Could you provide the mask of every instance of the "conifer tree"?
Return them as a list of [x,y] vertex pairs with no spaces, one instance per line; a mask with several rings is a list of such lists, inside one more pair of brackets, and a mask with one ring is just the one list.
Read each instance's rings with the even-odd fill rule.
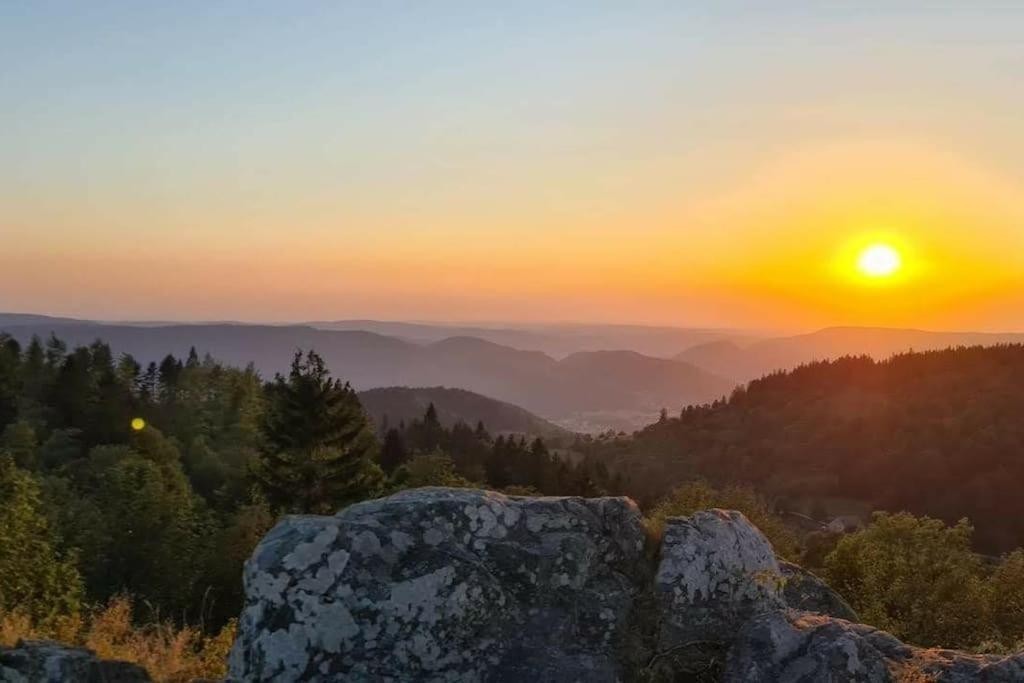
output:
[[348,384],[331,378],[322,358],[313,350],[305,354],[296,352],[288,378],[278,375],[268,387],[268,402],[264,424],[267,445],[256,474],[270,503],[280,508],[300,512],[332,512],[345,505],[375,495],[383,482],[380,468],[373,462],[378,446],[370,424],[355,393]]
[[408,459],[408,453],[399,430],[391,428],[386,432],[380,456],[380,464],[383,470],[389,474],[391,473]]
[[18,400],[21,392],[20,379],[20,346],[13,338],[0,334],[0,430],[17,419],[18,413]]

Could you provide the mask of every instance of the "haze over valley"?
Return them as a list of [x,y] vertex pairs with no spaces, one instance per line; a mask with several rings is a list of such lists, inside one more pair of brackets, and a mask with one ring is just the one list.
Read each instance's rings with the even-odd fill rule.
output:
[[46,340],[53,333],[74,347],[103,339],[118,353],[128,353],[144,364],[159,362],[167,355],[186,356],[191,349],[240,368],[252,363],[266,379],[286,370],[291,353],[297,349],[316,349],[337,373],[359,391],[388,387],[444,387],[463,389],[516,405],[574,432],[633,431],[653,422],[663,408],[674,414],[685,406],[709,403],[728,396],[735,387],[774,371],[790,369],[804,363],[862,354],[881,360],[900,352],[1024,342],[1024,334],[945,332],[876,328],[830,328],[802,335],[764,337],[755,332],[656,327],[633,325],[483,326],[367,321],[266,325],[231,323],[98,322],[27,314],[0,314],[0,329],[26,345],[34,335]]

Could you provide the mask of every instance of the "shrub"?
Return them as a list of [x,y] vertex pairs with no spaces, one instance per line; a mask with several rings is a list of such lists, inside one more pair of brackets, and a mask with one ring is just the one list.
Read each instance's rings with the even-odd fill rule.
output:
[[867,528],[842,538],[825,560],[825,575],[831,586],[847,599],[865,622],[890,632],[901,639],[920,645],[970,648],[995,635],[990,619],[989,590],[980,558],[971,549],[972,528],[965,519],[950,528],[940,520],[903,514],[876,513],[873,521]]
[[62,627],[41,627],[23,612],[0,613],[0,646],[11,646],[21,639],[46,638],[93,649],[100,658],[132,662],[144,667],[156,683],[184,683],[198,679],[220,680],[225,677],[227,655],[234,637],[236,622],[232,621],[215,634],[205,635],[195,628],[187,626],[179,628],[166,621],[157,621],[140,626],[133,623],[133,607],[130,598],[119,596],[114,598],[103,608],[82,619],[64,622]]
[[776,514],[768,500],[748,487],[734,486],[718,489],[703,481],[695,481],[676,488],[653,509],[648,519],[649,531],[653,537],[660,539],[666,518],[678,516],[688,516],[698,511],[713,508],[719,508],[737,510],[743,514],[764,533],[779,556],[788,559],[799,558],[799,544],[795,535]]
[[54,628],[59,620],[75,617],[79,610],[82,593],[82,583],[73,558],[56,551],[57,540],[44,513],[39,485],[30,473],[17,467],[10,456],[0,452],[0,553],[0,614],[19,609],[35,623]]

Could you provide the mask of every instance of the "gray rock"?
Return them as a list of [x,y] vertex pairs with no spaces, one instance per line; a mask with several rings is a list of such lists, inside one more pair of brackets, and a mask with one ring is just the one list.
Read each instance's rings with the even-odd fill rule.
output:
[[928,682],[933,683],[1010,683],[1024,680],[1024,654],[1006,657],[987,655],[972,655],[956,651],[918,648],[906,645],[891,635],[868,626],[820,615],[790,610],[780,611],[757,616],[745,626],[727,657],[724,679],[725,683],[862,683]]
[[[635,504],[624,498],[525,498],[476,490],[431,488],[408,491],[351,507],[332,517],[297,516],[284,519],[261,542],[245,567],[246,602],[228,667],[231,681],[482,681],[544,683],[559,681],[680,680],[722,678],[728,683],[874,683],[918,681],[948,683],[1024,681],[1024,655],[997,657],[911,647],[876,629],[834,617],[853,614],[848,605],[810,572],[777,560],[767,539],[738,512],[711,510],[667,521],[657,572],[645,557],[642,521]],[[144,678],[48,678],[23,673],[44,671],[48,657],[18,655],[0,654],[1,680],[148,680]],[[79,655],[63,656],[63,666],[77,665]]]
[[837,593],[828,586],[815,574],[795,564],[779,560],[779,566],[784,579],[783,594],[786,605],[794,609],[822,614],[850,621],[857,621],[858,617],[852,607]]
[[658,648],[663,651],[693,642],[709,642],[727,645],[731,643],[742,625],[754,615],[783,607],[782,575],[770,543],[740,512],[716,509],[698,512],[688,517],[670,518],[666,523],[660,562],[655,579],[655,591],[662,614]]
[[261,541],[244,570],[246,601],[229,664],[229,676],[236,681],[531,681],[616,681],[621,675],[614,644],[650,571],[645,560],[642,519],[634,503],[626,498],[522,498],[475,490],[430,488],[402,492],[387,498],[355,505],[332,517],[287,517]]
[[23,641],[18,642],[14,648],[0,648],[0,680],[4,683],[147,683],[152,679],[143,668],[131,663],[97,659],[94,652],[88,649],[72,647],[49,641]]

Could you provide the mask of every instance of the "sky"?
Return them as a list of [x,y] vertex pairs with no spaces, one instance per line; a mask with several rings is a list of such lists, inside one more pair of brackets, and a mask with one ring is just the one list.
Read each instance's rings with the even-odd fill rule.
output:
[[[607,322],[785,329],[854,325],[1024,331],[1024,4],[1011,2],[691,3],[262,2],[56,3],[0,2],[0,310],[108,319],[293,321],[356,318],[464,321]],[[890,277],[868,277],[855,266],[863,250],[882,243],[898,251],[902,267]]]

